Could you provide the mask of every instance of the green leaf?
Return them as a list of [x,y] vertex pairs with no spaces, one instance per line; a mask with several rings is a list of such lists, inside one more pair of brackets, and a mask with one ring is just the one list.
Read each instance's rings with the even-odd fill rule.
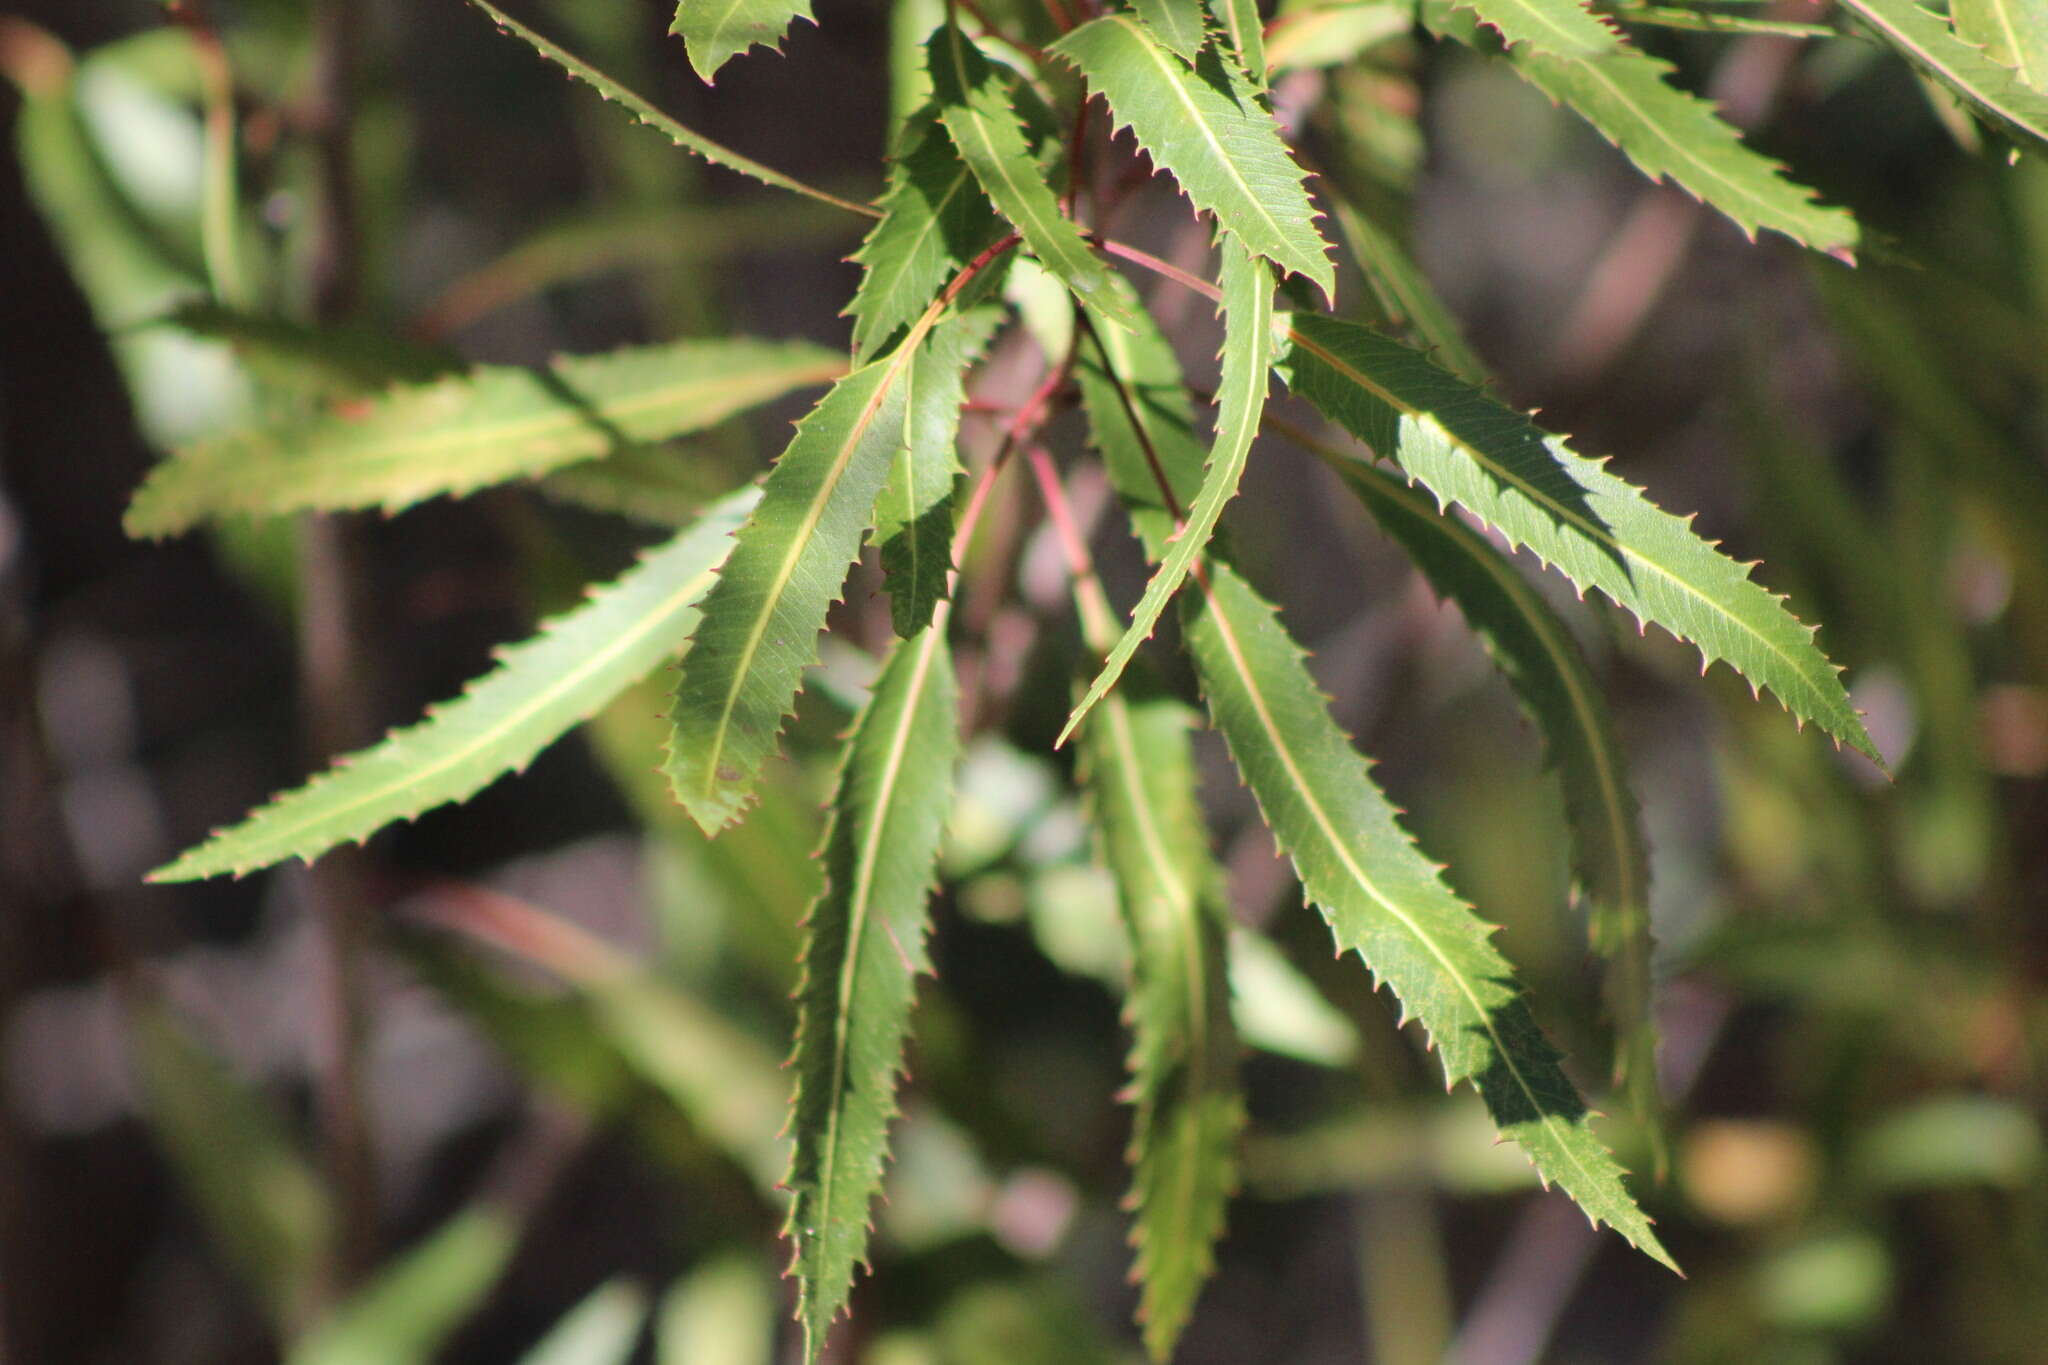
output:
[[999,239],[1003,226],[959,156],[933,108],[927,106],[912,117],[903,130],[898,154],[891,164],[887,191],[877,203],[884,213],[853,257],[863,268],[862,281],[846,311],[852,318],[855,359],[864,361],[899,331],[915,321],[951,278],[979,252]]
[[2048,4],[2042,0],[1951,0],[1949,8],[1958,39],[1982,49],[1987,58],[2013,68],[2023,83],[2037,92],[2048,90]]
[[1757,689],[1768,687],[1798,721],[1814,721],[1839,741],[1882,763],[1833,666],[1813,643],[1813,633],[1749,576],[1749,568],[1724,556],[1680,519],[1654,506],[1641,492],[1476,388],[1437,368],[1419,353],[1356,324],[1296,313],[1281,370],[1290,387],[1446,503],[1457,503],[1585,588],[1597,589],[1645,623],[1654,622],[1700,648],[1705,664],[1724,658]]
[[1062,744],[1091,709],[1112,688],[1140,645],[1151,636],[1160,615],[1211,538],[1226,503],[1234,496],[1260,422],[1270,381],[1268,370],[1272,358],[1273,282],[1263,263],[1247,255],[1228,240],[1222,246],[1221,281],[1225,333],[1215,441],[1199,491],[1180,530],[1151,579],[1131,621],[1063,729],[1057,743]]
[[1656,1089],[1647,858],[1638,805],[1628,783],[1627,764],[1591,670],[1563,621],[1505,555],[1457,516],[1444,514],[1416,489],[1374,466],[1345,460],[1332,462],[1386,532],[1403,547],[1440,595],[1454,603],[1485,644],[1542,732],[1563,789],[1576,880],[1585,899],[1592,942],[1607,961],[1604,992],[1618,1037],[1614,1070],[1640,1120],[1655,1131],[1659,1103]]
[[656,1319],[656,1365],[773,1365],[775,1326],[781,1307],[767,1268],[750,1256],[736,1251],[717,1254],[695,1266],[663,1295]]
[[[1428,1030],[1452,1083],[1471,1079],[1504,1134],[1520,1142],[1545,1180],[1560,1184],[1585,1210],[1667,1265],[1671,1262],[1622,1184],[1620,1169],[1590,1131],[1588,1112],[1534,1021],[1486,927],[1442,884],[1436,869],[1415,850],[1361,759],[1335,724],[1296,647],[1269,608],[1222,560],[1211,558],[1202,594],[1183,597],[1186,638],[1209,709],[1283,851],[1291,858],[1309,896],[1329,920],[1341,949],[1354,948]],[[1133,523],[1154,558],[1164,553],[1170,528],[1152,472],[1157,467],[1182,498],[1199,477],[1200,445],[1178,435],[1173,399],[1140,400],[1146,388],[1164,394],[1173,359],[1144,337],[1102,335],[1105,370],[1093,386],[1083,370],[1083,401],[1112,482],[1133,513]],[[1128,409],[1116,395],[1116,378],[1132,396]]]
[[1167,1360],[1215,1261],[1213,1252],[1237,1178],[1234,1146],[1244,1121],[1223,934],[1228,915],[1219,900],[1223,874],[1211,858],[1189,734],[1193,715],[1140,664],[1118,691],[1105,699],[1081,730],[1081,763],[1105,862],[1116,878],[1133,964],[1128,1010],[1135,1036],[1130,1061],[1136,1112],[1131,1148],[1140,1311],[1147,1349],[1155,1360]]
[[1517,71],[1552,98],[1573,108],[1651,179],[1671,181],[1734,221],[1752,239],[1762,229],[1774,230],[1816,250],[1846,256],[1858,243],[1858,227],[1847,210],[1815,204],[1812,190],[1784,178],[1781,167],[1745,146],[1737,129],[1720,118],[1710,104],[1667,83],[1671,65],[1630,47],[1590,59],[1568,60],[1537,52],[1514,52]]
[[815,21],[809,0],[680,0],[669,32],[683,36],[692,68],[708,85],[725,62],[755,46],[777,49],[796,19]]
[[[470,0],[504,31],[523,40],[539,54],[596,90],[603,98],[617,102],[642,123],[668,136],[673,142],[713,163],[776,187],[867,216],[878,216],[873,208],[828,194],[742,155],[687,128],[643,98],[514,19],[488,0]],[[757,4],[774,7],[778,0],[752,0]],[[746,4],[750,0],[719,0],[723,3]]]
[[364,839],[386,824],[471,795],[502,774],[522,768],[545,747],[675,650],[697,618],[695,603],[707,592],[734,530],[759,496],[749,488],[731,496],[584,605],[544,625],[533,637],[504,651],[499,666],[429,718],[346,760],[150,875],[153,882],[190,880],[231,872],[239,874],[295,856],[309,860],[342,842]]
[[683,667],[671,708],[672,730],[664,767],[676,796],[706,833],[716,831],[740,812],[793,704],[804,669],[816,660],[815,640],[842,585],[904,437],[909,371],[925,337],[916,328],[895,350],[841,380],[802,421],[765,482],[761,503],[739,533],[731,558],[704,605],[703,620]]
[[186,1197],[216,1245],[253,1287],[274,1326],[290,1327],[317,1303],[321,1267],[333,1232],[333,1212],[326,1185],[281,1118],[261,1094],[198,1042],[174,1011],[145,989],[130,995],[128,1040],[150,1128],[176,1173]]
[[872,540],[877,545],[891,600],[892,625],[897,635],[909,638],[930,621],[935,604],[945,596],[952,568],[953,496],[962,468],[956,448],[967,371],[1004,317],[999,309],[984,307],[936,328],[906,377],[906,434],[876,508]]
[[131,502],[124,524],[132,535],[164,536],[227,513],[274,515],[298,510],[374,507],[395,511],[434,495],[457,495],[516,477],[529,477],[625,448],[701,430],[746,409],[843,373],[844,360],[808,343],[736,339],[628,348],[607,355],[563,358],[542,371],[497,366],[338,405],[298,423],[249,428],[189,448],[156,466]]
[[1586,58],[1614,52],[1621,45],[1617,34],[1576,0],[1451,0],[1457,8],[1470,11],[1480,23],[1497,31],[1508,45],[1522,45],[1517,51],[1548,53],[1568,59]]
[[484,1203],[459,1212],[379,1270],[378,1274],[305,1335],[287,1355],[287,1365],[423,1365],[437,1355],[443,1342],[477,1308],[508,1265],[517,1246],[517,1224],[502,1209]]
[[1408,36],[1415,24],[1415,5],[1394,0],[1338,0],[1334,3],[1291,9],[1276,18],[1271,34],[1266,36],[1264,60],[1271,71],[1348,65],[1366,51],[1394,38]]
[[1398,327],[1408,327],[1443,368],[1475,385],[1483,385],[1489,378],[1484,364],[1465,340],[1460,326],[1419,266],[1395,237],[1340,197],[1333,208],[1342,234],[1349,244],[1386,321]]
[[1133,0],[1133,9],[1164,47],[1191,64],[1206,40],[1204,0]]
[[1236,55],[1243,69],[1257,88],[1263,90],[1267,83],[1268,62],[1265,50],[1263,23],[1255,0],[1209,0],[1231,49]]
[[1959,38],[1946,21],[1909,0],[1843,0],[1843,6],[1914,64],[1962,98],[1981,115],[2002,129],[2037,144],[2048,143],[2048,95],[2030,87],[2013,68],[2002,65],[1982,50]]
[[926,50],[939,115],[954,146],[995,208],[1015,226],[1028,250],[1079,297],[1093,301],[1121,325],[1131,325],[1120,297],[1106,289],[1111,273],[1089,247],[1073,222],[1063,215],[1054,192],[1042,178],[1007,88],[1008,84],[957,25],[949,23],[934,32]]
[[624,1365],[638,1343],[648,1316],[649,1306],[645,1291],[630,1281],[621,1279],[600,1286],[567,1314],[535,1346],[521,1357],[518,1365]]
[[194,301],[180,305],[163,322],[198,338],[228,342],[241,362],[266,382],[318,397],[348,395],[398,384],[424,384],[465,368],[458,355],[441,347],[423,346],[368,326],[332,325],[315,328],[273,316],[226,308],[211,302]]
[[810,915],[795,1053],[794,1158],[786,1183],[794,1194],[784,1233],[793,1243],[806,1362],[819,1360],[832,1322],[844,1306],[856,1264],[866,1257],[869,1206],[879,1187],[917,974],[929,970],[925,916],[959,751],[958,702],[945,630],[948,613],[940,609],[924,632],[895,644],[848,742],[822,854],[827,886]]
[[1185,599],[1188,643],[1209,708],[1280,846],[1291,858],[1309,899],[1324,913],[1340,950],[1355,950],[1427,1031],[1450,1083],[1473,1082],[1501,1132],[1520,1144],[1545,1182],[1557,1182],[1595,1222],[1605,1222],[1666,1266],[1673,1264],[1623,1184],[1621,1169],[1592,1133],[1589,1112],[1538,1027],[1487,927],[1447,887],[1397,823],[1394,811],[1333,719],[1296,646],[1272,611],[1226,564],[1212,563],[1203,596]]
[[1289,154],[1272,115],[1265,110],[1245,74],[1206,48],[1191,71],[1173,58],[1136,17],[1115,12],[1076,28],[1047,50],[1078,68],[1093,91],[1105,97],[1119,126],[1130,127],[1141,149],[1174,177],[1198,211],[1211,214],[1252,252],[1316,283],[1327,297],[1334,295],[1335,277],[1304,186],[1305,174]]

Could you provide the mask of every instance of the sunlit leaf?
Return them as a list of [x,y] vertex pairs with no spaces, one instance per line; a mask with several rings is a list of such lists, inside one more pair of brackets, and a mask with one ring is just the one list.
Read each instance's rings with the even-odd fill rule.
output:
[[1959,40],[1982,49],[1985,56],[2014,70],[2024,84],[2037,92],[2048,91],[2048,5],[2041,0],[1952,0],[1949,9]]
[[1132,8],[1150,28],[1161,44],[1181,58],[1191,63],[1206,39],[1204,0],[1133,0]]
[[1260,88],[1264,88],[1269,61],[1265,48],[1264,23],[1255,0],[1210,0],[1210,5],[1222,27],[1225,38],[1247,75]]
[[1540,52],[1570,59],[1585,58],[1613,52],[1621,46],[1617,35],[1578,0],[1451,0],[1458,8],[1469,10],[1483,24],[1497,31],[1506,42],[1526,52]]
[[956,24],[949,23],[935,32],[928,45],[928,67],[940,116],[952,143],[995,208],[1016,227],[1027,249],[1078,296],[1093,301],[1119,322],[1129,322],[1121,298],[1105,288],[1110,271],[1090,249],[1073,222],[1061,212],[1059,201],[1040,173],[1007,88],[1007,81]]
[[778,48],[796,19],[812,20],[811,0],[679,0],[670,32],[683,36],[691,66],[707,84],[727,61],[755,46]]
[[1844,7],[1914,64],[1966,101],[1969,106],[2001,129],[2039,148],[2048,141],[2048,95],[2027,85],[2013,67],[2002,65],[1981,49],[1959,38],[1944,19],[1919,6],[1914,0],[1843,0]]
[[520,1365],[623,1365],[637,1345],[647,1319],[649,1307],[645,1291],[629,1281],[618,1280],[599,1287],[561,1319],[539,1343],[520,1357]]
[[1115,12],[1074,29],[1048,50],[1079,68],[1091,90],[1105,97],[1118,127],[1128,127],[1157,166],[1171,174],[1198,211],[1211,214],[1250,251],[1316,283],[1327,297],[1334,293],[1334,273],[1303,183],[1306,176],[1287,151],[1272,115],[1265,110],[1242,70],[1205,48],[1192,71],[1166,50],[1137,17]]
[[1234,496],[1260,422],[1270,382],[1268,370],[1272,355],[1273,283],[1263,262],[1248,257],[1234,242],[1226,241],[1222,249],[1221,282],[1225,332],[1215,440],[1200,490],[1125,630],[1058,737],[1062,744],[1093,706],[1110,690],[1140,645],[1151,636],[1159,617],[1210,540],[1226,503]]
[[1356,324],[1296,313],[1280,369],[1292,389],[1446,503],[1457,503],[1585,588],[1597,589],[1644,622],[1654,622],[1698,647],[1706,663],[1725,659],[1756,688],[1769,688],[1798,720],[1816,722],[1834,738],[1881,762],[1837,673],[1813,641],[1813,628],[1802,624],[1741,565],[1695,534],[1687,521],[1660,510],[1635,488],[1535,426],[1527,417],[1433,365],[1425,356]]
[[534,476],[638,444],[688,434],[797,389],[826,383],[844,371],[843,359],[808,343],[735,340],[679,342],[561,360],[544,369],[493,367],[338,404],[303,421],[248,428],[189,448],[158,464],[134,497],[124,523],[133,535],[163,536],[184,530],[202,519],[236,513],[272,515],[301,510],[380,507],[393,512],[435,495],[458,495],[509,479]]
[[881,1184],[888,1126],[896,1111],[895,1092],[918,974],[929,970],[925,919],[959,751],[957,699],[945,629],[948,613],[940,609],[924,632],[896,643],[848,742],[823,852],[828,885],[810,915],[794,1068],[797,1080],[791,1124],[796,1149],[788,1180],[793,1199],[784,1234],[791,1239],[808,1362],[819,1359],[832,1323],[843,1308],[855,1267],[866,1256],[869,1206]]
[[444,803],[465,799],[502,774],[523,768],[545,747],[679,648],[697,618],[696,604],[710,588],[717,566],[731,548],[730,536],[758,499],[756,490],[733,494],[584,605],[544,625],[535,636],[502,652],[499,666],[428,718],[349,758],[305,786],[285,794],[152,875],[153,880],[176,881],[251,870],[295,856],[309,860],[340,843],[364,839],[381,827]]
[[517,1224],[505,1211],[490,1205],[477,1205],[454,1215],[413,1246],[386,1262],[376,1275],[305,1335],[287,1355],[287,1365],[424,1365],[436,1357],[443,1343],[479,1305],[510,1262],[517,1240]]

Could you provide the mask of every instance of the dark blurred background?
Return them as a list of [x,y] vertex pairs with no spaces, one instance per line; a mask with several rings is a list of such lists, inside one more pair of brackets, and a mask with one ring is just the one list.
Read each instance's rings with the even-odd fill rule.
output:
[[[1856,270],[1739,231],[1628,164],[1501,66],[1397,32],[1343,68],[1297,70],[1276,87],[1325,172],[1377,185],[1505,393],[1700,526],[1821,629],[1896,776],[1890,782],[1677,645],[1593,604],[1570,612],[1608,687],[1652,839],[1672,1166],[1657,1180],[1644,1134],[1619,1112],[1605,1127],[1689,1279],[1675,1280],[1532,1182],[1325,939],[1220,758],[1206,796],[1249,944],[1246,1185],[1181,1361],[2048,1361],[2048,1180],[2042,1150],[2048,959],[2048,171],[1991,145],[1873,44],[1654,32],[1643,38],[1801,178],[1857,210],[1871,242]],[[333,870],[151,888],[142,874],[324,761],[454,693],[507,641],[659,534],[557,495],[508,489],[404,512],[130,542],[119,527],[127,496],[166,447],[262,409],[228,348],[138,326],[178,296],[51,205],[62,162],[22,144],[45,48],[15,25],[0,103],[0,1346],[18,1362],[516,1360],[573,1309],[629,1342],[649,1301],[662,1326],[636,1349],[666,1362],[790,1360],[772,1138],[819,798],[858,650],[829,656],[757,819],[708,846],[652,791],[660,678],[474,801],[387,832]],[[386,331],[494,364],[722,330],[843,344],[857,226],[693,162],[553,73],[456,0],[355,5],[355,268],[339,302],[302,282],[320,171],[288,114],[314,79],[308,5],[214,0],[242,82],[249,215],[282,313]],[[837,1358],[890,1364],[1134,1359],[1123,1223],[1117,920],[1050,739],[1065,709],[1069,627],[1020,500],[1017,592],[968,614],[984,730],[971,741],[876,1262]],[[1491,920],[1586,1087],[1600,1091],[1608,1042],[1568,885],[1560,801],[1536,739],[1468,633],[1305,457],[1266,442],[1231,516],[1239,544],[1425,845]],[[698,83],[657,0],[558,0],[515,7],[700,130],[820,185],[870,196],[887,141],[889,30],[878,6],[819,0],[819,23]],[[68,48],[94,129],[156,212],[176,215],[198,108],[157,5],[15,1],[0,10]],[[788,404],[692,442],[662,488],[682,501],[760,468],[799,409]],[[1163,189],[1139,197],[1118,231],[1198,265],[1203,238]],[[643,965],[631,992],[578,973],[533,926],[565,922]],[[751,1144],[707,1122],[684,1076],[714,1054],[731,1095],[769,1121]],[[360,936],[360,979],[337,984],[325,895]],[[875,645],[887,630],[855,593],[844,638]],[[345,987],[366,1024],[344,1048],[331,1003]],[[337,1155],[337,1120],[364,1130],[367,1167]],[[1183,351],[1198,373],[1213,343],[1196,316]],[[332,1091],[343,1062],[359,1071],[353,1116]]]

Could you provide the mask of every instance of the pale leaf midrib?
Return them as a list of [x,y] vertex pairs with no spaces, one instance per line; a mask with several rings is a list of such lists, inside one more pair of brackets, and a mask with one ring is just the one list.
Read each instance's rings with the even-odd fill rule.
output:
[[1555,1119],[1536,1094],[1496,1028],[1491,1012],[1482,1005],[1462,972],[1453,965],[1435,939],[1387,897],[1352,856],[1284,740],[1257,683],[1226,611],[1212,592],[1208,599],[1214,620],[1274,752],[1285,766],[1292,788],[1310,812],[1327,845],[1335,851],[1356,884],[1424,946],[1458,988],[1482,1024],[1492,1044],[1496,1058],[1507,1069],[1559,1151],[1576,1168],[1589,1187],[1599,1183],[1579,1159],[1570,1142],[1558,1131]]
[[[507,732],[516,729],[567,694],[572,694],[586,679],[605,670],[702,593],[718,572],[716,565],[693,576],[632,625],[557,678],[551,686],[512,711],[493,728],[429,765],[408,767],[385,784],[352,801],[301,818],[269,836],[264,843],[271,847],[295,843],[307,829],[334,821],[390,796],[394,791],[427,783],[499,743]],[[326,780],[333,781],[340,774],[327,774]]]
[[878,816],[870,822],[857,857],[855,884],[850,894],[846,960],[840,970],[835,996],[834,1038],[824,1151],[817,1198],[821,1223],[831,1218],[839,1152],[838,1130],[843,1104],[846,1057],[850,1042],[850,1007],[862,952],[875,868],[884,831],[889,824],[891,802],[906,758],[909,738],[915,728],[924,691],[937,650],[942,647],[949,613],[941,603],[925,631],[912,680],[906,687],[900,720],[888,746],[882,781],[872,805]]
[[[1730,621],[1779,660],[1808,690],[1807,704],[1821,713],[1826,699],[1798,663],[1740,614],[1719,604],[1693,586],[1689,580],[1633,546],[1626,546],[1564,505],[1540,492],[1481,450],[1462,439],[1427,414],[1403,400],[1298,331],[1290,328],[1290,337],[1335,371],[1416,422],[1430,422],[1449,440],[1490,474],[1517,490],[1533,504],[1546,509],[1609,549],[1649,568],[1717,616]],[[1704,648],[1707,641],[1693,641]]]
[[885,403],[890,390],[914,356],[935,314],[928,311],[892,356],[876,388],[849,431],[799,523],[797,533],[789,538],[789,546],[761,601],[732,672],[732,680],[717,717],[704,766],[703,800],[711,801],[721,784],[720,769],[734,710],[752,672],[753,661],[797,566],[809,546],[809,541],[856,450]]

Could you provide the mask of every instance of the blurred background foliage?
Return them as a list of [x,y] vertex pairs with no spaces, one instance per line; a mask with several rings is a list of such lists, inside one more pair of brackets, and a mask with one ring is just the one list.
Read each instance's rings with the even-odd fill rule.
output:
[[[0,5],[0,834],[0,1345],[21,1362],[779,1362],[792,1348],[776,1236],[797,915],[814,889],[822,762],[872,667],[857,646],[830,649],[760,811],[713,844],[681,818],[654,775],[661,679],[627,696],[519,778],[376,839],[340,881],[363,940],[361,980],[337,982],[306,871],[160,889],[140,875],[348,742],[414,715],[650,535],[609,511],[680,517],[762,466],[790,408],[590,476],[318,527],[241,523],[161,546],[122,540],[125,495],[167,445],[388,376],[729,330],[842,344],[856,224],[702,168],[555,78],[461,4],[213,0],[221,51],[144,0]],[[1644,38],[1802,178],[1857,209],[1874,244],[1854,271],[1740,234],[1622,159],[1495,64],[1416,40],[1403,6],[1287,4],[1269,35],[1311,159],[1396,223],[1504,391],[1750,558],[1843,662],[1896,781],[1748,701],[1726,669],[1696,684],[1690,651],[1586,607],[1571,615],[1606,678],[1653,840],[1670,1170],[1619,1113],[1605,1125],[1689,1278],[1677,1281],[1541,1193],[1468,1096],[1446,1098],[1356,964],[1337,964],[1222,764],[1205,794],[1240,920],[1231,951],[1253,1118],[1221,1266],[1178,1357],[1185,1361],[2040,1361],[2048,1335],[2048,994],[2048,167],[2007,157],[1908,71],[1858,40],[1668,32]],[[1064,585],[1015,484],[966,587],[971,742],[876,1257],[838,1358],[881,1365],[1132,1361],[1122,1214],[1121,935],[1062,764],[1044,752],[1068,705]],[[1504,933],[1551,1031],[1581,1060],[1608,1051],[1588,963],[1554,910],[1569,894],[1559,800],[1534,738],[1471,638],[1314,467],[1275,445],[1255,459],[1233,528],[1421,838]],[[821,23],[699,85],[654,0],[537,0],[517,8],[705,131],[822,185],[871,195],[908,44],[875,6],[820,0]],[[320,23],[351,28],[348,278],[323,278]],[[207,182],[206,117],[228,71],[239,121],[240,195]],[[1171,257],[1203,244],[1156,185],[1118,229]],[[348,647],[329,734],[301,723],[337,618]],[[885,639],[887,612],[855,591],[835,642]],[[336,991],[361,1001],[359,1038],[335,1025]],[[242,249],[213,257],[223,214]]]

